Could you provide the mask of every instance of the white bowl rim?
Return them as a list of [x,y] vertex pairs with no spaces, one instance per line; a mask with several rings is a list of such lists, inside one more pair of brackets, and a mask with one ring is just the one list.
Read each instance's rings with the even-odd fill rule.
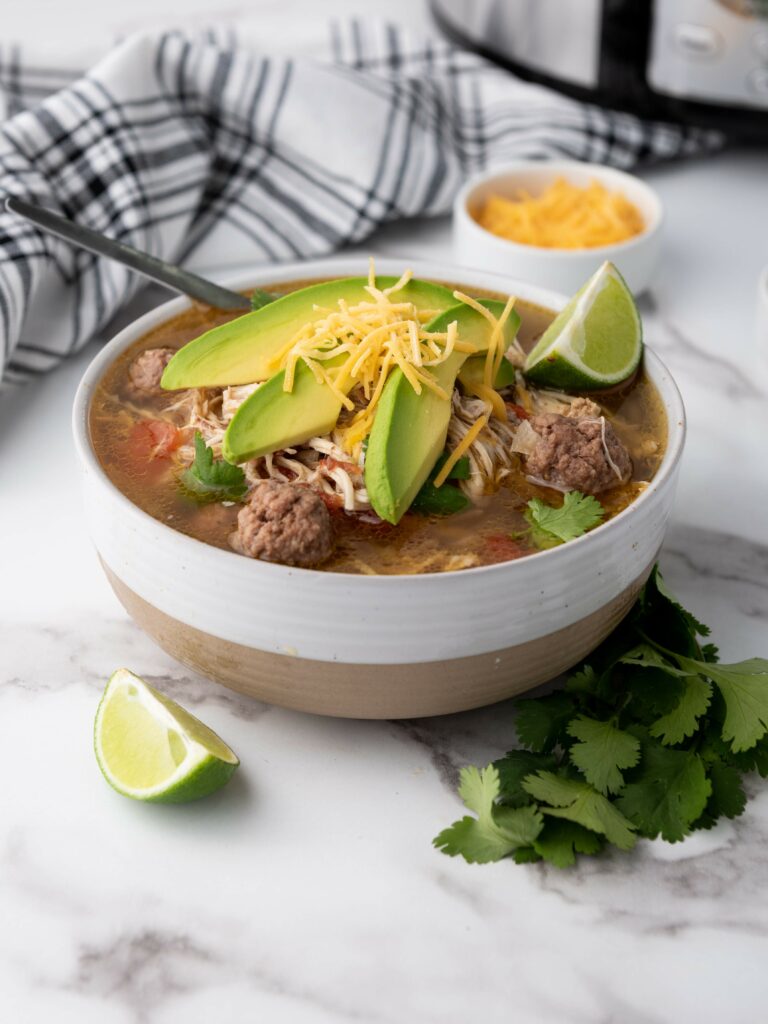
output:
[[[645,345],[644,362],[657,389],[656,380],[666,376],[671,398],[669,405],[664,404],[668,430],[667,447],[657,472],[644,491],[616,516],[588,533],[557,547],[533,553],[524,557],[490,565],[432,573],[366,575],[290,566],[253,559],[254,572],[277,579],[298,573],[303,576],[342,578],[352,586],[381,585],[417,586],[434,580],[436,576],[447,580],[461,576],[514,571],[515,564],[530,563],[531,558],[556,558],[566,551],[574,554],[574,546],[589,543],[592,535],[606,536],[608,532],[618,533],[634,510],[648,502],[673,473],[683,451],[686,432],[686,418],[682,397],[673,376],[660,358]],[[191,300],[182,296],[154,308],[130,323],[107,342],[86,368],[74,398],[72,424],[76,451],[83,466],[94,475],[129,516],[151,523],[192,556],[202,547],[210,559],[243,559],[242,555],[212,545],[181,532],[150,515],[127,497],[111,480],[101,465],[90,442],[89,415],[92,396],[105,371],[120,353],[152,329],[191,306]],[[430,279],[460,282],[464,274],[478,274],[474,286],[511,294],[518,290],[525,301],[555,310],[567,303],[567,296],[499,274],[423,259],[399,259],[387,256],[375,258],[377,273],[400,275],[404,267],[413,268],[415,275]],[[354,254],[278,264],[225,278],[220,283],[234,291],[292,280],[326,279],[330,276],[366,275],[369,257]]]
[[[454,204],[454,216],[462,219],[464,225],[485,245],[490,245],[502,252],[513,250],[517,253],[535,255],[540,258],[570,262],[589,257],[595,258],[617,256],[642,245],[659,232],[664,218],[663,204],[655,190],[640,178],[622,169],[573,160],[519,160],[496,165],[474,176],[466,182],[457,195]],[[564,249],[523,244],[494,234],[478,223],[468,208],[472,193],[481,186],[499,178],[538,171],[567,174],[570,170],[577,170],[607,181],[621,182],[645,197],[652,212],[651,219],[642,232],[626,240],[595,247]]]

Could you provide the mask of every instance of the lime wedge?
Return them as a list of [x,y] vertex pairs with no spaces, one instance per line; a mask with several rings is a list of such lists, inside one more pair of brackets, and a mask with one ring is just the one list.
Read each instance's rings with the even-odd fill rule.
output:
[[235,754],[215,733],[173,701],[163,695],[126,669],[119,669],[110,678],[97,710],[94,735],[95,753],[102,772],[111,786],[123,795],[142,801],[172,803],[194,800],[216,791],[228,781],[239,764]]
[[606,261],[570,301],[549,327],[527,357],[524,373],[532,381],[548,387],[590,390],[611,387],[630,377],[636,370],[642,355],[642,325],[633,297],[621,275],[613,264]]

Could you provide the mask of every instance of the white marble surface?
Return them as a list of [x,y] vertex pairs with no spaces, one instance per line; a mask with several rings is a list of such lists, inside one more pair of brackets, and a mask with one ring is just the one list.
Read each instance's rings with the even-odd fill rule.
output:
[[[402,723],[365,723],[319,719],[265,707],[192,676],[156,648],[128,620],[100,573],[83,525],[68,419],[72,394],[92,349],[35,387],[0,404],[0,516],[3,557],[0,593],[0,921],[0,1020],[65,1024],[195,1024],[223,1020],[308,1024],[332,1022],[578,1024],[745,1024],[764,1019],[768,999],[767,788],[754,779],[745,816],[678,846],[644,843],[633,853],[586,862],[571,871],[503,863],[478,869],[440,855],[429,844],[436,831],[460,815],[454,784],[460,764],[486,761],[512,743],[511,711],[507,705],[445,719]],[[648,172],[668,208],[667,247],[653,299],[646,302],[648,340],[675,371],[689,409],[690,431],[679,496],[661,565],[674,589],[714,630],[726,658],[766,653],[768,613],[768,386],[755,374],[754,295],[759,267],[768,261],[768,157],[753,151]],[[109,671],[126,663],[200,714],[239,751],[244,765],[230,787],[204,804],[173,808],[136,806],[111,792],[98,772],[91,750],[91,720]],[[378,252],[445,257],[449,226],[437,221],[392,227],[370,243]]]

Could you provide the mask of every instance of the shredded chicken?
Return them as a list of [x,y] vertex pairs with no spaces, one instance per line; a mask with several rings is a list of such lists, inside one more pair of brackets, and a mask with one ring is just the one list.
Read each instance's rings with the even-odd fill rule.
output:
[[[372,509],[364,481],[364,453],[361,449],[356,456],[343,448],[339,442],[343,436],[343,419],[330,436],[312,438],[303,444],[251,460],[243,465],[247,481],[251,487],[264,480],[289,481],[303,484],[326,496],[330,502],[349,512],[366,512]],[[187,391],[167,410],[182,417],[189,434],[188,441],[178,449],[179,458],[186,464],[194,460],[193,433],[199,431],[216,456],[220,458],[222,440],[228,424],[241,404],[260,385],[256,384],[224,388],[200,388]],[[512,411],[507,422],[492,418],[467,451],[470,464],[470,476],[459,485],[471,500],[496,487],[511,470],[515,458],[513,440],[519,422]],[[484,400],[460,394],[456,389],[452,397],[453,409],[448,431],[447,448],[454,448],[480,416],[489,410]]]
[[[352,392],[353,410],[343,410],[337,426],[330,435],[312,438],[303,444],[251,460],[242,466],[251,488],[265,480],[300,483],[323,495],[328,504],[355,513],[372,513],[372,507],[364,482],[365,453],[358,443],[351,452],[344,448],[345,428],[352,417],[366,404],[365,397]],[[530,414],[555,413],[576,418],[604,420],[600,406],[590,399],[572,396],[562,392],[529,387],[518,370],[515,384],[501,394],[508,402],[508,416],[505,421],[492,416],[467,451],[470,467],[470,477],[458,484],[471,501],[495,489],[511,471],[520,455],[529,456],[539,437],[525,418],[517,418],[514,405]],[[240,406],[260,385],[253,384],[218,388],[203,388],[186,390],[167,410],[188,429],[188,440],[177,453],[184,464],[194,460],[193,434],[197,430],[219,458],[223,437],[229,423]],[[452,413],[448,428],[447,449],[454,450],[480,417],[491,411],[484,399],[462,394],[457,388],[452,395]],[[507,356],[518,362],[511,348]],[[531,480],[552,487],[550,482]],[[611,465],[618,477],[618,467]]]
[[[470,464],[470,477],[460,483],[461,488],[470,499],[476,499],[499,484],[509,473],[513,465],[514,454],[512,444],[518,418],[514,417],[506,422],[491,417],[486,426],[475,439],[466,453]],[[453,397],[453,412],[449,423],[447,445],[449,450],[456,447],[479,418],[489,411],[489,406],[483,400],[461,395],[455,390]]]

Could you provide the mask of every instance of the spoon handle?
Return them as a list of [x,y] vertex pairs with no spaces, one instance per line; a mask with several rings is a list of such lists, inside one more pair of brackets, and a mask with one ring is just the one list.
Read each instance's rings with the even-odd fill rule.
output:
[[166,287],[220,309],[251,309],[251,302],[247,297],[218,285],[197,275],[67,219],[51,211],[15,197],[8,197],[5,201],[6,209],[26,219],[42,229],[92,253],[112,259],[127,266],[132,270]]

